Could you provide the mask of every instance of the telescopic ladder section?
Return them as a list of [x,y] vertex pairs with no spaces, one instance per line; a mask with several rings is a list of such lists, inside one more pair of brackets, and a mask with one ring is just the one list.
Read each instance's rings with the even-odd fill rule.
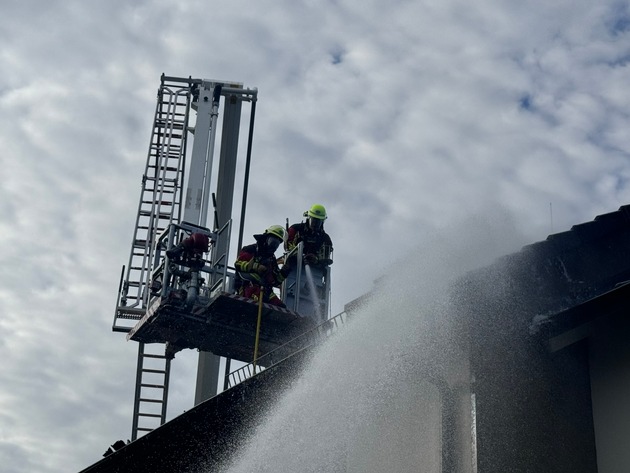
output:
[[183,189],[183,179],[191,88],[187,86],[172,87],[162,82],[158,95],[158,99],[147,161],[142,181],[142,187],[129,261],[121,285],[120,296],[113,327],[114,331],[128,332],[144,314],[148,302],[149,292],[147,288],[153,265],[154,242],[170,223],[179,222],[180,218]]
[[170,372],[170,360],[164,354],[163,345],[139,343],[137,370],[137,379],[134,406],[132,432],[132,440],[136,440],[141,432],[149,432],[163,424],[166,420],[167,400]]
[[[157,103],[146,165],[142,180],[142,187],[128,265],[122,269],[118,300],[112,330],[119,332],[129,332],[146,312],[150,293],[150,276],[158,263],[154,254],[156,241],[164,230],[172,223],[179,222],[181,217],[186,147],[190,105],[194,88],[188,83],[168,84],[163,75],[157,98]],[[155,344],[151,346],[152,353],[147,353],[148,346],[140,342],[138,350],[137,371],[132,434],[134,441],[139,433],[154,430],[144,420],[151,419],[160,421],[157,427],[165,422],[171,361],[164,356],[166,344]]]

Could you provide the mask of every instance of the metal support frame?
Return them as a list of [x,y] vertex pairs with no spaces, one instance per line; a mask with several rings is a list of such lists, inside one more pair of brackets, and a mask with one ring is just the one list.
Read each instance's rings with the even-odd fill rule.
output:
[[[231,236],[231,218],[241,107],[243,100],[253,103],[248,146],[248,166],[251,154],[254,105],[257,99],[257,89],[244,89],[241,83],[187,78],[170,77],[162,74],[146,168],[142,180],[142,188],[129,261],[123,268],[112,330],[127,333],[143,318],[149,307],[156,274],[163,270],[162,278],[168,279],[168,265],[160,251],[158,237],[170,227],[184,222],[205,227],[208,216],[211,193],[215,141],[221,97],[224,97],[224,115],[218,178],[215,235],[211,262],[208,271],[211,276],[210,290],[224,290],[228,279],[229,244]],[[138,435],[141,398],[140,389],[147,374],[141,367],[146,358],[143,344],[139,345],[138,370],[132,438]],[[215,386],[214,391],[205,389],[202,397],[208,397],[216,392],[218,381],[218,356],[210,370],[210,379],[206,384]],[[163,413],[159,416],[161,423],[165,421],[167,383],[164,382]],[[187,164],[187,142],[189,132],[194,137]],[[189,125],[190,110],[197,111],[194,126]],[[162,371],[170,371],[170,361]]]
[[[207,236],[212,245],[220,236],[227,236],[229,242],[231,231],[231,221],[228,221],[222,228],[214,232],[206,228],[186,222],[170,225],[157,240],[154,259],[154,270],[152,274],[150,289],[152,296],[148,305],[152,305],[155,298],[166,298],[173,290],[184,289],[189,289],[189,284],[182,278],[182,274],[188,274],[194,272],[207,274],[209,281],[214,281],[209,286],[199,282],[195,296],[203,295],[208,299],[213,291],[224,291],[227,285],[227,267],[224,262],[227,256],[226,254],[218,255],[218,260],[203,260],[204,267],[194,270],[182,263],[175,263],[165,256],[167,251],[177,246],[186,237],[196,232]],[[228,246],[226,253],[230,251]]]
[[[301,241],[289,255],[295,254],[296,258],[296,268],[292,271],[284,282],[281,288],[281,297],[284,301],[289,309],[314,319],[317,324],[324,322],[329,317],[330,303],[330,277],[331,271],[330,266],[320,267],[314,267],[310,270],[319,277],[321,277],[321,284],[313,283],[316,294],[310,294],[310,290],[303,262],[303,249],[304,245]],[[318,291],[323,290],[321,294]]]
[[[222,132],[219,169],[218,173],[216,205],[215,214],[217,226],[220,226],[231,219],[236,169],[238,143],[242,102],[240,95],[232,94],[226,94]],[[217,394],[218,390],[218,381],[220,377],[220,358],[207,352],[200,352],[199,357],[195,398],[195,405]],[[226,250],[229,246],[229,240],[224,238],[218,238],[213,248],[213,262],[220,255],[227,254]]]

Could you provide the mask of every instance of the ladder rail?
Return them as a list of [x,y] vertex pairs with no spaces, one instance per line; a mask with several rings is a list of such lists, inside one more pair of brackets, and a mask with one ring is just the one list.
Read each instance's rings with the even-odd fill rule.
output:
[[[179,221],[179,215],[174,215],[176,203],[175,199],[170,203],[171,211],[163,214],[162,209],[164,202],[164,184],[168,182],[168,162],[173,144],[175,125],[176,108],[178,104],[178,99],[182,94],[188,97],[190,92],[187,88],[174,91],[167,87],[162,87],[162,93],[169,91],[171,99],[167,104],[166,135],[167,139],[156,158],[156,181],[154,186],[151,205],[149,230],[140,279],[144,284],[140,284],[138,296],[142,296],[142,306],[146,308],[148,304],[149,292],[144,290],[149,281],[147,276],[151,273],[156,240],[160,233],[173,221]],[[177,156],[177,170],[181,168],[180,164],[184,157],[181,153],[183,147],[179,144],[180,152]],[[160,219],[167,221],[164,225],[160,226]],[[182,131],[182,138],[186,132],[185,127]],[[186,111],[188,108],[188,101],[186,101]],[[163,173],[157,178],[158,172]]]
[[[256,369],[257,373],[276,365],[288,358],[308,348],[322,338],[326,338],[338,332],[341,327],[345,327],[348,321],[346,312],[344,311],[318,325],[305,333],[301,334],[277,348],[269,352],[256,360]],[[227,389],[231,388],[255,375],[253,361],[237,369],[230,372],[227,377]],[[287,346],[297,343],[302,345],[294,351],[280,359],[274,359],[275,354],[283,352]]]
[[[121,305],[128,306],[127,301],[132,264],[134,263],[134,248],[138,243],[138,229],[141,228],[140,221],[142,214],[143,199],[146,192],[147,175],[150,161],[152,145],[149,148],[145,170],[142,179],[142,186],[136,214],[135,229],[134,236],[132,240],[132,249],[127,266],[127,270],[123,284],[123,294],[121,294]],[[160,100],[158,99],[154,116],[154,124],[151,139],[151,144],[153,142],[155,131],[155,124],[160,111]],[[130,306],[136,308],[139,304],[138,298],[136,298],[136,302]],[[158,91],[158,97],[160,97],[160,91]]]
[[[158,355],[147,352],[145,343],[139,343],[137,363],[136,382],[132,423],[132,440],[136,440],[141,432],[149,432],[166,422],[168,396],[170,377],[171,360],[163,355]],[[152,421],[153,425],[141,424],[142,420]],[[146,367],[149,360],[155,362],[152,368]],[[157,406],[160,408],[158,413],[149,406]],[[150,393],[158,393],[158,397],[150,397]],[[160,368],[154,367],[155,363],[161,363]],[[155,425],[155,420],[159,420],[159,425]]]
[[190,87],[173,88],[163,82],[159,90],[148,154],[143,177],[129,259],[121,281],[113,327],[114,331],[129,331],[132,327],[121,322],[130,321],[137,322],[142,316],[149,302],[149,292],[147,288],[154,263],[155,242],[158,236],[170,223],[180,220],[182,209],[186,148],[191,95]]

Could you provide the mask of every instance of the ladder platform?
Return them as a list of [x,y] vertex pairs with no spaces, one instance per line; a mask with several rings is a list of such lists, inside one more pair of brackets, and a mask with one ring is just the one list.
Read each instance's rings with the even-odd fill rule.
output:
[[[144,316],[128,333],[126,339],[146,343],[169,343],[175,351],[187,348],[211,352],[216,355],[249,363],[253,360],[253,355],[259,306],[255,301],[232,294],[222,292],[209,299],[199,298],[192,308],[186,309],[184,300],[175,297],[157,298],[149,308]],[[284,357],[305,346],[309,340],[295,338],[311,330],[316,326],[314,321],[288,309],[264,303],[262,309],[258,358],[274,350],[278,350],[277,356]]]

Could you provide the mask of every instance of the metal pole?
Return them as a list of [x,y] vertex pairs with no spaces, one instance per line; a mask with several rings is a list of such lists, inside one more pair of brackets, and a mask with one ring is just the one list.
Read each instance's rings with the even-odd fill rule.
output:
[[250,168],[253,137],[254,122],[256,106],[256,99],[252,100],[251,110],[248,140],[246,161],[244,181],[244,185],[242,202],[238,241],[237,251],[239,251],[242,246],[247,198],[248,187]]
[[256,331],[255,340],[253,362],[253,374],[256,375],[256,366],[258,354],[258,350],[260,329],[262,316],[262,311],[264,292],[265,289],[264,286],[261,286],[259,295],[258,314]]
[[[254,124],[257,98],[253,97],[251,106],[250,119],[246,157],[243,194],[237,247],[237,252],[242,247],[246,209],[248,186],[250,170],[252,150]],[[226,357],[224,384],[224,390],[227,390],[229,386],[229,377],[231,369],[231,360]]]
[[[216,184],[216,216],[219,227],[231,221],[235,178],[242,103],[242,98],[240,94],[235,93],[225,97],[223,112],[223,122],[219,166]],[[217,394],[219,381],[221,376],[220,369],[220,358],[208,352],[200,351],[199,360],[196,391],[195,396],[195,405]],[[217,235],[217,239],[212,248],[212,261],[216,262],[223,255],[228,253],[229,247],[229,235]],[[219,277],[216,273],[212,278],[213,285]],[[221,91],[224,96],[229,88],[224,86]]]
[[210,129],[211,131],[209,140],[208,151],[207,151],[209,158],[206,159],[206,165],[204,181],[204,188],[201,213],[199,222],[201,226],[206,226],[208,211],[209,196],[211,184],[211,179],[216,132],[216,127],[222,86],[219,84],[213,88]]

